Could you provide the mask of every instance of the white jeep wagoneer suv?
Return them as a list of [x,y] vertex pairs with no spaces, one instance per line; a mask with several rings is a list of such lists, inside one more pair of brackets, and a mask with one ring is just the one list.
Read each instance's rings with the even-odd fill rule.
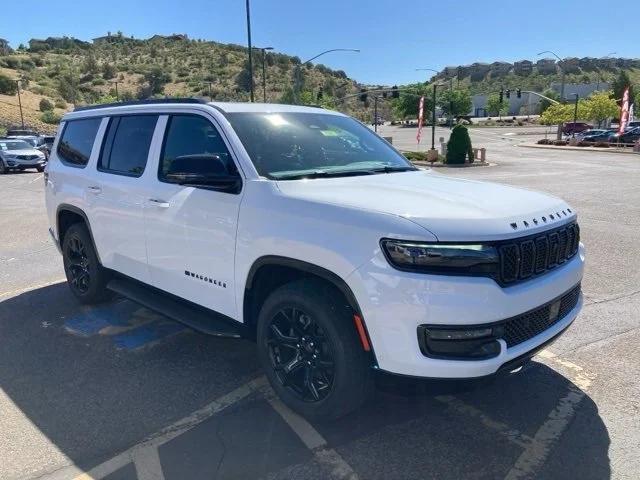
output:
[[357,408],[371,391],[375,369],[405,376],[455,379],[484,377],[516,368],[567,329],[580,311],[584,253],[574,210],[559,198],[513,187],[451,178],[413,167],[397,150],[362,124],[342,114],[318,108],[269,104],[209,103],[190,99],[137,102],[81,108],[64,116],[45,172],[46,196],[51,235],[60,248],[70,289],[81,303],[103,301],[114,291],[207,334],[256,338],[259,355],[271,385],[288,405],[304,415],[335,418]]

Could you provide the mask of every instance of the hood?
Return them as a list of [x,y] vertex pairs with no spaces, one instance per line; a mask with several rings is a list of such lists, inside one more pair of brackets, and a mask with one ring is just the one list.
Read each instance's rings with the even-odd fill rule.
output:
[[547,194],[499,184],[454,178],[428,171],[413,171],[407,172],[363,176],[321,179],[278,181],[277,186],[283,194],[311,201],[341,205],[400,216],[427,229],[441,241],[466,241],[506,239],[532,234],[567,223],[576,217],[575,212],[562,200]]

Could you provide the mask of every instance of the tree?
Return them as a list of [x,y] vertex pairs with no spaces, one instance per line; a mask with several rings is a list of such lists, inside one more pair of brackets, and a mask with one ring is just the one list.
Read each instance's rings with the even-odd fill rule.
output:
[[249,64],[247,59],[247,61],[245,61],[242,69],[236,78],[236,84],[238,88],[242,91],[246,92],[250,92],[252,83],[251,72],[249,68]]
[[629,86],[629,98],[630,100],[634,98],[634,94],[632,84],[628,74],[625,70],[620,70],[619,74],[614,80],[612,86],[613,93],[613,97],[620,106],[621,104],[625,89]]
[[504,101],[500,102],[499,94],[495,93],[489,95],[487,99],[487,103],[486,107],[489,114],[492,115],[506,115],[508,112],[508,101]]
[[105,80],[108,80],[114,78],[117,72],[114,66],[108,63],[104,63],[102,66],[102,75]]
[[76,78],[77,78],[76,74],[67,70],[66,72],[60,74],[58,78],[57,87],[58,92],[62,98],[68,102],[76,104],[81,98],[78,87]]
[[448,116],[450,115],[455,117],[469,114],[473,106],[471,96],[468,90],[458,89],[454,89],[452,90],[446,90],[442,95],[440,99],[439,104],[443,111]]
[[166,72],[159,66],[154,66],[148,71],[144,74],[144,79],[148,85],[150,95],[163,94],[164,86],[171,81],[171,76]]
[[0,94],[9,95],[15,95],[17,92],[17,83],[13,80],[7,76],[0,74]]
[[423,83],[418,83],[414,84],[410,84],[405,87],[407,91],[400,92],[399,98],[393,100],[392,106],[393,110],[397,117],[403,119],[418,118],[419,102],[421,96],[425,96],[424,107],[424,119],[428,118],[428,114],[432,109],[432,98],[427,84]]
[[446,164],[464,164],[467,156],[470,162],[472,162],[474,158],[473,150],[468,130],[464,125],[460,124],[454,127],[451,133],[447,146]]
[[[540,116],[540,123],[547,125],[559,125],[568,122],[574,121],[575,104],[553,104]],[[579,100],[578,104],[577,119],[585,119],[590,118],[586,100]]]
[[612,92],[594,92],[589,98],[585,100],[583,105],[585,110],[585,118],[591,119],[597,121],[599,126],[606,120],[609,118],[616,117],[619,112],[619,108],[615,100],[611,96]]
[[83,62],[82,72],[87,73],[94,74],[98,72],[99,70],[99,66],[93,54],[89,54],[85,59],[84,64]]
[[[546,97],[558,101],[560,100],[560,94],[552,89],[546,89],[541,93]],[[542,113],[553,104],[553,103],[543,98],[540,103],[540,113]]]
[[41,112],[49,111],[54,109],[54,107],[53,103],[49,100],[45,98],[42,98],[39,103],[39,108]]

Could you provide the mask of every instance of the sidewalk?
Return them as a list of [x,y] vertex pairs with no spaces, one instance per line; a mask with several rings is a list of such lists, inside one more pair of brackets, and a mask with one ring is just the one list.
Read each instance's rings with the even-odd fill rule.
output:
[[544,145],[525,143],[521,143],[516,145],[520,147],[531,148],[545,149],[556,150],[567,150],[580,151],[602,153],[632,154],[640,156],[640,152],[633,152],[632,148],[623,149],[612,147],[608,148],[594,147],[562,146],[548,145]]

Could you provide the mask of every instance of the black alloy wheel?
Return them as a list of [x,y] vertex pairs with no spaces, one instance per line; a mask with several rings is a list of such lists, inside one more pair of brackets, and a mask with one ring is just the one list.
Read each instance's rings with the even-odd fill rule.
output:
[[303,311],[291,306],[280,309],[273,317],[269,325],[268,338],[267,342],[271,364],[281,385],[288,389],[301,400],[307,402],[316,402],[326,398],[332,388],[335,374],[333,355],[323,330],[311,316]]
[[66,266],[68,281],[72,288],[81,294],[85,294],[89,291],[91,279],[90,262],[87,252],[87,247],[83,244],[83,239],[76,235],[72,235],[67,244],[66,254],[67,258]]

